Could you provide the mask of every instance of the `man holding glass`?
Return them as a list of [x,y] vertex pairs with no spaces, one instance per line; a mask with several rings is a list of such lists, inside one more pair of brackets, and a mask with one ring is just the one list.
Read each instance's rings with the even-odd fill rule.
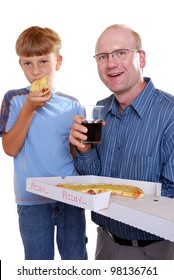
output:
[[[138,33],[127,26],[123,25],[112,25],[105,29],[98,39],[96,44],[95,55],[94,57],[97,63],[98,73],[101,80],[110,90],[113,93],[108,97],[96,103],[104,106],[104,123],[101,144],[89,145],[91,144],[83,144],[87,137],[85,134],[87,130],[82,124],[82,119],[78,116],[74,117],[74,123],[71,129],[70,136],[70,142],[77,147],[76,167],[80,175],[95,175],[128,179],[137,180],[158,182],[162,183],[162,196],[174,197],[174,97],[167,93],[156,88],[151,79],[143,76],[143,70],[146,64],[146,56],[145,52],[142,48],[141,38]],[[109,218],[92,212],[92,221],[98,225],[98,232],[96,252],[96,259],[100,260],[123,259],[127,260],[174,259],[174,243],[163,239],[160,237]]]

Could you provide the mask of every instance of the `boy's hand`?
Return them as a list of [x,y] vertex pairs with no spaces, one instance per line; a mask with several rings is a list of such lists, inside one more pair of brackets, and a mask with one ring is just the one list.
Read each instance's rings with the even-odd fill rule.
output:
[[30,92],[27,97],[25,102],[23,106],[28,110],[33,112],[42,107],[51,99],[52,95],[51,91],[50,93],[49,91],[44,97],[42,92]]

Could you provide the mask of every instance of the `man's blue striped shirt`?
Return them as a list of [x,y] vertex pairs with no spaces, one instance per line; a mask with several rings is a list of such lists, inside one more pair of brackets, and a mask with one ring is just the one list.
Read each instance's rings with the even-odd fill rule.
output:
[[[133,102],[125,109],[123,113],[120,113],[117,101],[113,94],[107,98],[97,103],[104,106],[104,119],[107,125],[103,127],[102,136],[102,143],[95,146],[95,148],[88,152],[83,154],[78,154],[75,163],[79,174],[84,175],[95,175],[119,178],[158,182],[162,182],[162,195],[172,197],[174,196],[174,96],[157,89],[149,78],[144,78],[147,85]],[[96,223],[104,227],[114,234],[126,239],[157,239],[157,237],[151,234],[95,213],[92,213],[92,220]]]

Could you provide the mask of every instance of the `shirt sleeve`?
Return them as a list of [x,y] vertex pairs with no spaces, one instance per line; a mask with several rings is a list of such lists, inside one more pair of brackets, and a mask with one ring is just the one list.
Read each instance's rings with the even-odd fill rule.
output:
[[77,155],[75,159],[75,166],[77,170],[80,175],[100,175],[101,168],[101,164],[99,158],[97,154],[96,148],[94,147],[89,151],[85,153],[79,153],[77,150]]
[[[21,101],[19,96],[22,94],[26,94],[28,92],[23,90],[11,90],[6,93],[3,98],[1,106],[0,123],[0,135],[1,137],[3,132],[8,132],[14,124],[15,123],[22,105]],[[17,97],[19,97],[18,99],[17,101]]]
[[170,197],[174,197],[174,121],[171,126],[171,130],[165,134],[165,136],[163,140],[163,146],[162,150],[163,158],[163,166],[161,176],[162,187],[162,191],[161,195],[164,196]]
[[4,98],[1,105],[0,123],[0,135],[2,135],[2,132],[7,132],[7,125],[9,120],[10,110],[10,98],[9,100],[7,93],[4,97]]

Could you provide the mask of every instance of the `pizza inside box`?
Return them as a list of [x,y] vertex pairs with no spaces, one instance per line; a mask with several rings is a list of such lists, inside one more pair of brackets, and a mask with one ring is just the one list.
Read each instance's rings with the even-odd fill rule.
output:
[[[174,199],[160,196],[161,192],[161,183],[130,180],[98,176],[93,176],[87,175],[85,176],[69,176],[65,178],[55,177],[27,178],[27,184],[26,189],[30,192],[79,207],[91,210],[111,218],[152,233],[169,240],[174,241]],[[111,192],[108,192],[92,195],[74,191],[56,186],[56,185],[65,183],[80,184],[87,184],[104,183],[130,185],[140,187],[144,192],[144,197],[139,199],[117,196],[110,196]]]

